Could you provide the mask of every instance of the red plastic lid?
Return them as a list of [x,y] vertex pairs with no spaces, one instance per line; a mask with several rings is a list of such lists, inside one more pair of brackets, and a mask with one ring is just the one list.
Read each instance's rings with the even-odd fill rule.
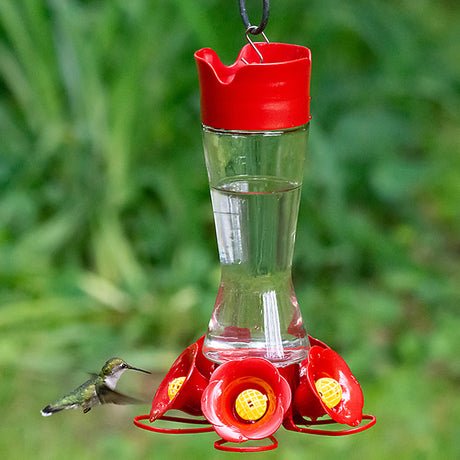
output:
[[219,129],[253,131],[287,129],[303,125],[310,121],[310,95],[311,53],[308,48],[291,44],[263,43],[254,43],[263,57],[263,62],[250,44],[244,45],[233,65],[225,66],[214,51],[208,48],[203,48],[195,53],[199,76],[201,95],[201,118],[204,125]]

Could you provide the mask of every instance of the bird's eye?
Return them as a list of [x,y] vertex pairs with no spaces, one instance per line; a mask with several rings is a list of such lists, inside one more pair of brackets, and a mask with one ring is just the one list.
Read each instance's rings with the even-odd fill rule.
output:
[[123,368],[126,368],[127,367],[126,363],[124,363],[120,366]]

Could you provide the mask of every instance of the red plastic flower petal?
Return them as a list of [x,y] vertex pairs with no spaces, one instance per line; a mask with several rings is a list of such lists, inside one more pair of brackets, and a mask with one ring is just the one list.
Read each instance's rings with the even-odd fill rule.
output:
[[[299,384],[295,390],[293,401],[293,417],[299,414],[314,421],[327,413],[335,422],[356,426],[360,424],[362,419],[363,397],[361,387],[345,362],[335,351],[334,351],[317,340],[318,345],[313,345],[309,352],[308,358],[301,363],[299,374]],[[330,394],[321,393],[319,388],[325,385]]]
[[[364,402],[362,390],[358,382],[341,356],[331,349],[317,346],[313,346],[309,352],[306,376],[311,389],[318,399],[325,412],[336,422],[356,426],[360,424],[362,419],[362,411]],[[329,407],[320,393],[317,388],[317,382],[324,378],[332,379],[340,385],[341,391],[339,402],[332,407]]]
[[180,410],[194,416],[202,415],[201,408],[201,396],[208,383],[211,374],[215,367],[214,363],[206,359],[202,353],[202,348],[204,337],[203,335],[198,341],[192,344],[183,351],[173,364],[154,395],[149,419],[151,422],[163,416],[168,410],[173,409]]
[[278,429],[291,402],[291,391],[289,385],[273,364],[263,358],[246,358],[248,359],[229,361],[219,366],[212,375],[208,387],[204,390],[201,403],[203,413],[208,421],[213,424],[215,430],[224,440],[232,442],[242,442],[251,439],[262,439],[270,436]]

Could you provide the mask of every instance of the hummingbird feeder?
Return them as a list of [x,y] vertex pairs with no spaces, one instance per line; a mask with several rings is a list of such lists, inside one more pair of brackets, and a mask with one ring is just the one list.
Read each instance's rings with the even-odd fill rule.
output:
[[[174,363],[154,395],[150,414],[135,417],[134,422],[138,427],[158,433],[198,433],[214,431],[222,438],[213,444],[219,450],[246,452],[275,449],[279,443],[273,435],[281,426],[290,431],[320,435],[341,436],[366,430],[376,423],[375,416],[363,414],[363,395],[358,382],[343,359],[325,344],[307,334],[291,280],[291,270],[297,219],[310,120],[310,93],[311,53],[307,47],[269,42],[263,31],[268,21],[269,2],[264,0],[262,21],[258,27],[251,25],[247,16],[244,0],[240,0],[240,12],[246,27],[246,43],[233,65],[225,66],[213,50],[205,48],[195,53],[200,85],[203,144],[212,202],[221,268],[221,279],[207,334],[185,349]],[[348,426],[338,430],[324,430],[319,425],[338,424]],[[176,429],[157,426],[159,420],[177,423]],[[165,415],[171,408],[186,413],[187,417]],[[263,445],[245,446],[248,440],[266,440]],[[261,34],[265,41],[254,43],[249,36]],[[184,429],[184,424],[195,425]]]

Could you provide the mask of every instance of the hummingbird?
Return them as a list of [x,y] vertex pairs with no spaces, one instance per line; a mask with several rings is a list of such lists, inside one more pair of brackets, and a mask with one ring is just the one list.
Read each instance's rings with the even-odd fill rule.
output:
[[44,416],[48,416],[65,409],[77,408],[81,407],[84,413],[90,411],[92,407],[101,404],[111,403],[116,404],[132,404],[139,403],[140,401],[116,391],[115,388],[121,375],[128,369],[134,370],[150,374],[149,371],[144,370],[130,366],[123,360],[119,358],[110,358],[104,365],[98,374],[92,374],[91,378],[86,381],[72,392],[64,396],[57,401],[46,406],[40,413]]

